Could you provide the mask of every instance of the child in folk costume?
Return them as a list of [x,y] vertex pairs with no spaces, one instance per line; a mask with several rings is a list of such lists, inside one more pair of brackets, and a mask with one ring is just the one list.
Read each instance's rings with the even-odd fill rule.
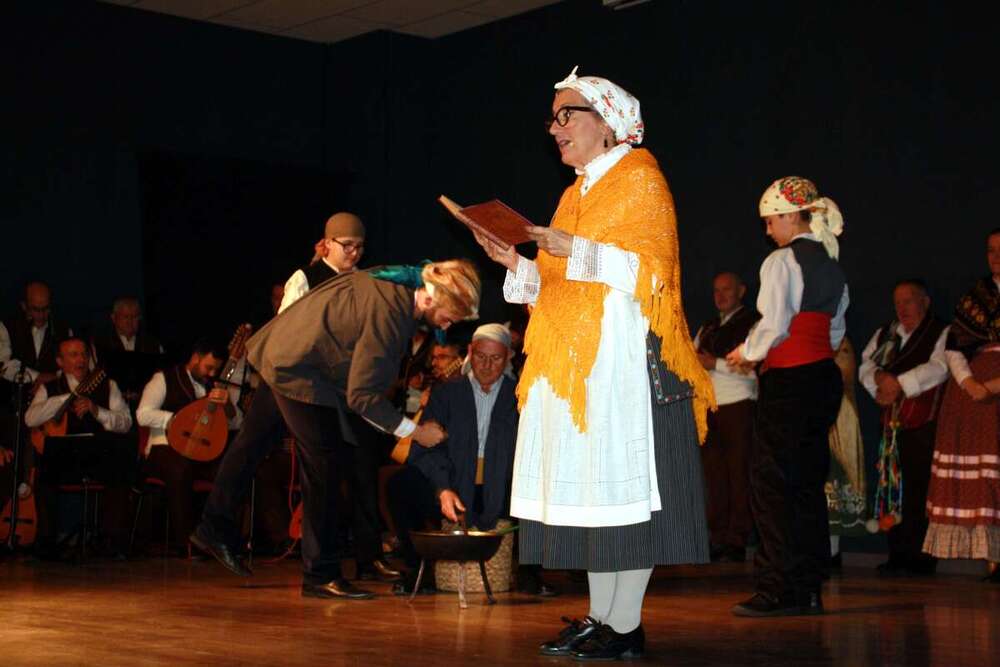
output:
[[733,366],[759,363],[760,385],[751,464],[751,503],[760,539],[755,558],[756,594],[733,608],[733,613],[742,616],[775,616],[822,613],[820,590],[823,573],[829,561],[828,518],[824,487],[830,463],[829,428],[835,423],[843,393],[843,381],[833,357],[845,334],[844,316],[849,300],[845,275],[836,260],[839,252],[837,238],[844,224],[839,209],[831,199],[820,196],[812,181],[795,176],[778,179],[765,192],[758,206],[769,236],[780,246],[762,263],[757,307],[762,317],[744,342],[726,357]]

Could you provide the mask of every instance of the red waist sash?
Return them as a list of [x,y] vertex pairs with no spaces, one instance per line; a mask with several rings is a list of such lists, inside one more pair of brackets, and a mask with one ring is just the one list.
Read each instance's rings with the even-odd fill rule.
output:
[[835,357],[831,344],[830,335],[831,315],[819,312],[801,312],[793,317],[789,329],[789,337],[769,351],[763,366],[763,371],[772,368],[786,368],[804,365]]

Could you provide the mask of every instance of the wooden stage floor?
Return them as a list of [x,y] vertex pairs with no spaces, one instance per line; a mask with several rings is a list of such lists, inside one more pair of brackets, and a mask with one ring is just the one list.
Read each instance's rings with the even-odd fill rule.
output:
[[[484,607],[482,595],[471,595],[469,608],[460,612],[455,594],[420,597],[412,604],[391,595],[388,584],[374,584],[380,595],[373,601],[333,602],[300,598],[297,563],[260,566],[249,585],[229,575],[214,563],[151,559],[128,563],[94,562],[78,566],[10,560],[0,563],[0,666],[30,665],[403,665],[408,666],[578,664],[569,659],[539,657],[535,648],[560,628],[559,615],[581,616],[587,612],[586,588],[557,575],[551,578],[565,591],[561,597],[543,600],[516,594],[500,594],[497,606]],[[750,585],[749,564],[658,568],[647,597],[644,620],[648,640],[646,665],[766,665],[770,667],[826,665],[986,666],[1000,664],[1000,586],[983,583],[971,576],[943,575],[930,579],[878,579],[870,569],[848,568],[825,587],[826,616],[760,620],[734,618],[728,608],[747,595]]]

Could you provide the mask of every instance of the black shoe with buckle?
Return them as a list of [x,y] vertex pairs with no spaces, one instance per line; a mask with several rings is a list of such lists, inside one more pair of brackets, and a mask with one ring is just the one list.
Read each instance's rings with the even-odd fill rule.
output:
[[569,655],[572,651],[588,639],[602,624],[587,615],[582,621],[564,616],[560,619],[567,624],[560,632],[556,639],[541,644],[539,651],[542,655],[555,656]]
[[337,599],[358,600],[371,599],[375,597],[374,593],[357,587],[345,579],[339,578],[324,584],[318,584],[302,583],[301,597],[310,597],[326,599]]
[[609,626],[602,624],[593,635],[570,653],[576,661],[608,661],[638,659],[643,657],[645,645],[645,635],[642,625],[627,633],[619,633]]

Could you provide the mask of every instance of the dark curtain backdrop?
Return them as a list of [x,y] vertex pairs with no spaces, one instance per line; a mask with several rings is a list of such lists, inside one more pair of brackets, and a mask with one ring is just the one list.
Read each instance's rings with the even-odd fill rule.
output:
[[[434,200],[443,193],[464,204],[499,197],[541,224],[547,222],[562,191],[574,178],[543,131],[555,84],[579,64],[581,73],[606,76],[632,91],[642,102],[649,148],[659,160],[674,193],[678,213],[685,304],[692,328],[712,314],[710,278],[721,269],[744,275],[755,297],[757,268],[768,251],[757,214],[757,199],[771,180],[791,173],[810,177],[842,207],[846,222],[841,259],[851,282],[850,336],[859,351],[875,328],[891,317],[890,287],[901,277],[921,276],[930,284],[935,311],[947,317],[959,294],[986,270],[984,243],[998,189],[995,164],[995,28],[962,5],[930,2],[748,3],[655,0],[622,12],[605,11],[597,0],[573,0],[434,41],[378,32],[327,47],[99,3],[18,0],[0,8],[0,58],[10,94],[5,100],[8,140],[0,143],[0,220],[5,225],[3,303],[12,308],[24,278],[43,275],[55,285],[58,312],[79,323],[104,322],[110,300],[118,292],[139,292],[146,300],[148,320],[181,346],[206,326],[226,331],[255,300],[266,301],[269,283],[297,268],[326,216],[339,207],[359,212],[370,231],[365,265],[467,255],[484,265],[484,320],[510,316],[498,295],[502,276]],[[184,268],[221,276],[229,297],[191,317],[194,282],[172,277],[172,255],[187,250]],[[871,400],[859,398],[869,456],[874,457],[879,433]]]

